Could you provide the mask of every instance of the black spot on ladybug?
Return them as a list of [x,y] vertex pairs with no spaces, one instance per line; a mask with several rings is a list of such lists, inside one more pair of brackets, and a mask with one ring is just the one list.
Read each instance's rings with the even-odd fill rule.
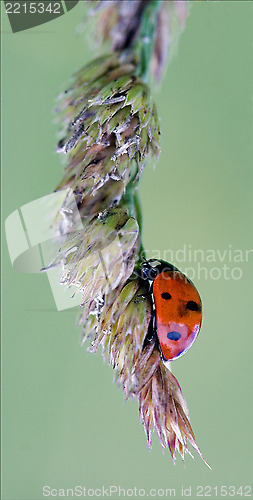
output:
[[172,299],[171,298],[171,294],[167,292],[165,292],[161,294],[161,297],[166,300]]
[[200,306],[194,301],[188,301],[186,305],[186,308],[191,311],[201,311],[201,306]]
[[167,334],[167,338],[170,340],[176,341],[180,339],[181,338],[181,334],[179,332],[173,331],[172,332],[168,332]]

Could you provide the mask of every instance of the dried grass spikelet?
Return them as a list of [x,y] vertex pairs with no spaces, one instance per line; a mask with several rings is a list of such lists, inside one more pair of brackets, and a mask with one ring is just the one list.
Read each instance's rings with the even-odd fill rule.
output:
[[115,290],[119,286],[126,282],[133,271],[137,252],[139,247],[139,230],[137,222],[134,218],[129,216],[127,210],[121,207],[110,210],[106,210],[95,217],[87,219],[82,228],[74,232],[67,235],[52,265],[62,264],[63,268],[62,279],[62,284],[69,286],[73,285],[77,287],[76,293],[78,292],[82,293],[82,306],[84,307],[83,318],[84,322],[92,311],[97,311],[98,304],[103,301],[103,297]]
[[[112,51],[123,50],[127,48],[132,48],[140,35],[142,21],[145,15],[145,10],[150,2],[143,0],[128,1],[116,0],[109,2],[105,0],[100,2],[97,9],[92,9],[91,14],[97,13],[98,18],[97,23],[98,31],[101,35],[101,45],[109,40]],[[186,18],[190,9],[190,2],[174,0],[160,2],[160,7],[157,14],[154,37],[154,46],[152,51],[151,64],[151,71],[158,83],[161,79],[169,59],[170,61],[176,52],[179,39],[185,27]]]
[[115,0],[112,2],[100,1],[98,6],[89,13],[94,14],[98,11],[98,23],[97,21],[98,30],[102,37],[101,42],[103,44],[109,40],[112,52],[113,51],[123,50],[132,46],[138,36],[143,12],[148,3],[146,0],[125,1],[119,0]]
[[145,163],[147,156],[151,153],[158,155],[159,151],[159,129],[157,113],[148,88],[135,74],[136,64],[134,57],[116,53],[112,55],[100,57],[84,67],[74,75],[72,86],[64,94],[58,108],[59,118],[65,127],[65,135],[58,145],[58,151],[66,154],[67,164],[64,177],[57,189],[69,187],[74,191],[81,214],[96,213],[98,202],[102,199],[105,207],[110,208],[121,199],[129,182],[138,180]]
[[[89,350],[95,353],[101,344],[104,358],[108,350],[108,362],[111,363],[115,371],[115,379],[118,385],[122,387],[125,394],[127,396],[132,385],[132,374],[135,366],[142,352],[150,321],[152,306],[151,299],[146,287],[138,278],[131,278],[124,286],[119,288],[116,294],[112,293],[105,297],[105,302],[98,317],[95,334]],[[85,325],[85,332],[87,332],[87,325]],[[87,334],[82,339],[86,340]]]
[[174,56],[177,52],[177,50],[179,39],[185,27],[186,19],[190,9],[190,2],[184,1],[173,0],[171,1],[163,1],[157,17],[157,23],[154,47],[153,56],[151,64],[151,70],[154,75],[157,82],[161,80],[162,76],[167,64]]
[[189,412],[178,381],[164,365],[162,361],[160,352],[155,339],[153,339],[145,347],[135,366],[133,377],[135,380],[131,390],[134,395],[138,396],[139,402],[139,413],[140,419],[144,426],[147,438],[149,450],[152,446],[151,434],[153,427],[156,431],[163,448],[168,447],[174,462],[176,458],[176,451],[179,452],[183,460],[186,453],[192,455],[188,448],[187,441],[193,446],[208,467],[210,467],[204,459],[196,443],[195,437],[189,421]]

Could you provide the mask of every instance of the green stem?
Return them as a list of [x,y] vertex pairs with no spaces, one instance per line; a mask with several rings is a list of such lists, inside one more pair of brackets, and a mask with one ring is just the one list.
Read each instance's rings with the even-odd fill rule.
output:
[[155,34],[157,22],[157,17],[159,10],[161,6],[162,0],[151,0],[145,9],[143,15],[141,23],[140,32],[140,36],[135,44],[134,49],[140,56],[140,62],[137,71],[138,76],[140,76],[144,82],[148,83],[149,73],[149,68],[152,54],[154,46]]
[[134,193],[134,201],[136,217],[139,226],[140,236],[140,246],[136,263],[136,267],[140,267],[142,262],[146,257],[145,251],[142,242],[142,213],[140,199],[137,189]]
[[[139,64],[135,73],[147,84],[149,77],[149,71],[152,55],[154,48],[155,36],[157,24],[157,17],[163,0],[150,0],[148,4],[143,11],[140,29],[140,34],[137,41],[133,47],[133,51],[138,55]],[[140,267],[142,262],[145,257],[145,251],[142,242],[142,218],[141,207],[138,193],[136,189],[136,183],[131,180],[127,187],[124,195],[122,201],[126,206],[129,212],[129,215],[135,218],[138,222],[140,235],[140,245],[136,262],[136,268]]]
[[125,193],[122,198],[120,205],[123,207],[125,206],[130,216],[136,218],[135,206],[134,201],[134,190],[133,183],[131,182],[127,185]]
[[128,210],[130,216],[135,218],[137,221],[139,226],[140,244],[136,261],[136,267],[139,268],[145,257],[145,251],[142,242],[142,213],[140,201],[138,192],[136,188],[136,183],[135,185],[132,181],[127,187],[124,195],[122,199],[121,205],[125,205]]

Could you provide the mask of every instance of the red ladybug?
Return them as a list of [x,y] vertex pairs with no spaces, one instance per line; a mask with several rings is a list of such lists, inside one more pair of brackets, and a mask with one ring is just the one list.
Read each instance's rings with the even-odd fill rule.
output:
[[164,261],[152,259],[143,263],[142,268],[142,277],[152,281],[152,290],[155,308],[155,326],[162,354],[165,361],[170,361],[178,358],[188,351],[195,340],[199,332],[202,320],[202,305],[200,297],[196,288],[190,280],[174,266]]

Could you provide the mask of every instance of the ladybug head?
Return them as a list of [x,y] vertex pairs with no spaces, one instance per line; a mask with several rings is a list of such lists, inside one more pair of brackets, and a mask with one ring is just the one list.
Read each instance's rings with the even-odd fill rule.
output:
[[156,259],[150,259],[144,261],[141,267],[141,277],[145,280],[154,281],[157,276],[162,272],[167,271],[179,271],[176,267],[169,263],[165,261]]

